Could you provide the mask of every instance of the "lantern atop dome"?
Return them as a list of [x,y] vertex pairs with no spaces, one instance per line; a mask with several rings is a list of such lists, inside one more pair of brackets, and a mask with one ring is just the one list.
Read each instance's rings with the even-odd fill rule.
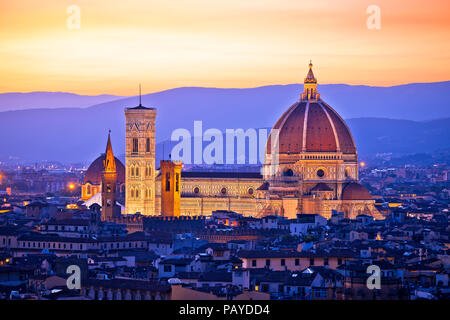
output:
[[309,65],[309,70],[305,79],[304,80],[304,90],[302,94],[300,99],[303,101],[316,101],[320,99],[320,95],[317,91],[317,80],[314,75],[312,68],[313,65],[311,59]]

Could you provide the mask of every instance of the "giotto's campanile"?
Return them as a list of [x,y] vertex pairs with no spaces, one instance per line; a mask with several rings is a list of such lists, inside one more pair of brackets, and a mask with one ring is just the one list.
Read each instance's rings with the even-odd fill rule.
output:
[[155,215],[155,120],[157,112],[155,108],[147,108],[140,104],[137,107],[125,109],[126,127],[126,199],[125,208],[126,214],[133,214],[138,212],[144,215]]

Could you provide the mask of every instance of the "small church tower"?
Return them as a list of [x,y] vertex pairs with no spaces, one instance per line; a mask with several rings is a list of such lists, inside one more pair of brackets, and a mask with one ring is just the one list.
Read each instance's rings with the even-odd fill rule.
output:
[[181,175],[182,163],[178,161],[165,160],[161,160],[160,166],[161,174],[161,212],[162,216],[179,217],[180,215],[181,185]]
[[121,208],[116,203],[117,174],[115,159],[112,148],[110,137],[110,133],[109,131],[106,150],[105,159],[103,162],[104,170],[102,174],[102,213],[101,215],[102,221],[112,221],[116,219],[121,217]]

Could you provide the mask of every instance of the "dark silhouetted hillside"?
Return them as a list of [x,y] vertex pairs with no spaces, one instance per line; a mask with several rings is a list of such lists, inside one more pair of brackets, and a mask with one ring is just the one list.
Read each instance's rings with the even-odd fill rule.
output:
[[[390,87],[377,87],[338,85],[323,85],[318,87],[323,99],[331,105],[345,119],[353,118],[348,122],[357,143],[360,153],[377,153],[381,152],[412,153],[431,151],[436,148],[447,147],[450,143],[448,131],[450,114],[450,81],[425,84],[414,84]],[[87,108],[41,109],[0,112],[0,154],[2,158],[12,156],[33,160],[90,161],[104,150],[108,128],[112,130],[113,146],[117,154],[124,153],[124,133],[125,129],[124,108],[136,106],[139,102],[135,96],[98,104]],[[302,85],[286,85],[284,86],[270,86],[248,89],[184,88],[178,88],[142,96],[143,105],[158,108],[157,125],[157,142],[168,140],[174,129],[183,128],[193,131],[193,120],[203,120],[203,130],[210,128],[226,129],[271,127],[282,113],[299,98],[302,89]],[[400,119],[406,120],[390,120],[385,118]]]

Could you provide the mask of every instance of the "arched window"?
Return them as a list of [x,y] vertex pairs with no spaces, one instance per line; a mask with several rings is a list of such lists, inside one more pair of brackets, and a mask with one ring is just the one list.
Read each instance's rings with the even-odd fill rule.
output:
[[132,198],[134,198],[134,193],[135,195],[134,191],[133,187],[132,189],[131,187],[130,196]]
[[89,185],[87,185],[87,194],[91,194],[91,186]]
[[293,172],[292,169],[288,169],[284,171],[284,176],[293,176]]
[[133,145],[132,152],[134,153],[138,153],[139,151],[138,142],[138,138],[133,138]]
[[166,173],[166,182],[165,191],[170,191],[170,173]]

